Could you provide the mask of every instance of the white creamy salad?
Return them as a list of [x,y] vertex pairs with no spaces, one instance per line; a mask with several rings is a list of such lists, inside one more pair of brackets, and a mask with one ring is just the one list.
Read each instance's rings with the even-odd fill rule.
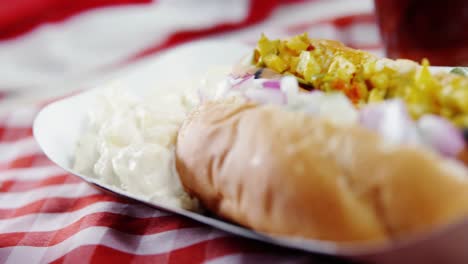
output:
[[198,210],[199,206],[197,201],[189,196],[183,189],[176,173],[174,155],[174,147],[178,129],[186,114],[197,102],[192,100],[196,97],[188,92],[178,92],[170,93],[164,96],[151,96],[141,99],[121,89],[111,88],[102,92],[97,96],[94,107],[89,110],[87,126],[79,141],[76,152],[74,168],[77,172],[97,178],[103,182],[120,188],[136,195],[171,206],[192,210]]

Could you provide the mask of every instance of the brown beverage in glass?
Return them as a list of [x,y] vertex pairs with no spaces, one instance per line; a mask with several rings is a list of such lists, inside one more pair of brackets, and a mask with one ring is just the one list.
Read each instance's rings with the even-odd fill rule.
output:
[[431,65],[448,66],[468,66],[468,0],[375,0],[375,8],[380,31],[385,47],[387,56],[391,58],[405,58],[415,60],[419,62],[424,58],[428,58]]

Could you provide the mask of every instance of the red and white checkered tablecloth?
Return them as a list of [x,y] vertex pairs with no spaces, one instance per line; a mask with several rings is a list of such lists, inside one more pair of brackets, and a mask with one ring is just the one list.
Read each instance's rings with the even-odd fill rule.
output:
[[381,47],[374,19],[372,1],[353,1],[247,0],[201,1],[179,0],[86,0],[76,1],[54,0],[17,0],[13,1],[0,1],[0,263],[150,263],[325,263],[329,258],[287,250],[234,236],[177,215],[151,208],[103,193],[64,171],[47,159],[38,147],[32,135],[32,121],[42,106],[57,97],[86,86],[87,80],[94,80],[134,61],[165,50],[176,45],[204,37],[235,40],[253,44],[262,31],[272,37],[282,37],[307,31],[311,37],[337,39],[351,46],[381,54]]

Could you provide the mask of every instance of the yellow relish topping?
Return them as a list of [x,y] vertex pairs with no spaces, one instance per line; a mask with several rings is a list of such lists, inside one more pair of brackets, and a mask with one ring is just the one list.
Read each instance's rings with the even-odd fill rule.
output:
[[395,98],[400,98],[405,101],[412,117],[416,119],[425,114],[434,114],[444,116],[460,127],[468,128],[468,77],[458,74],[442,72],[431,74],[429,60],[424,59],[421,64],[405,59],[392,60],[375,56],[367,52],[347,47],[338,41],[312,39],[305,33],[286,39],[270,40],[262,33],[255,49],[252,63],[258,67],[265,67],[281,74],[295,76],[303,88],[312,89],[317,89],[327,92],[341,91],[358,107],[364,104]]

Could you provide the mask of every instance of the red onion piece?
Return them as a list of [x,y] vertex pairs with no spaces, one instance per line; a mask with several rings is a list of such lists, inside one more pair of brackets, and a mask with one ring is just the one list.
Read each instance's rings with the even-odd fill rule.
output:
[[415,123],[409,116],[404,103],[399,100],[394,100],[368,106],[360,110],[360,123],[364,126],[382,135],[384,139],[398,143],[424,143],[430,146],[439,153],[445,156],[454,157],[464,149],[465,145],[462,133],[454,125],[444,118],[436,115],[426,115],[422,117]]
[[266,103],[277,104],[282,105],[286,103],[287,99],[285,94],[279,90],[261,89],[249,89],[251,90],[246,90],[244,94],[247,98],[256,102],[264,104]]
[[360,123],[365,127],[377,132],[383,136],[385,140],[395,143],[422,143],[415,124],[410,118],[404,103],[400,100],[391,100],[376,104],[371,104],[360,110]]
[[369,105],[362,109],[361,109],[360,113],[359,118],[360,123],[364,125],[366,127],[372,130],[378,130],[383,114],[382,108],[377,105]]
[[451,123],[447,120],[441,117],[433,115],[426,115],[418,120],[418,126],[425,141],[426,141],[435,149],[445,156],[454,157],[458,154],[464,149],[465,145],[462,133]]
[[250,76],[254,74],[243,72],[242,74],[238,74],[233,72],[227,75],[227,77],[228,77],[235,80],[236,79],[242,79]]
[[264,88],[275,89],[280,89],[281,86],[280,83],[282,81],[278,80],[267,80],[262,83],[262,85]]
[[254,75],[250,74],[247,74],[243,76],[234,80],[234,82],[232,86],[232,88],[238,88],[240,87],[247,82],[247,81],[252,79],[253,81]]

